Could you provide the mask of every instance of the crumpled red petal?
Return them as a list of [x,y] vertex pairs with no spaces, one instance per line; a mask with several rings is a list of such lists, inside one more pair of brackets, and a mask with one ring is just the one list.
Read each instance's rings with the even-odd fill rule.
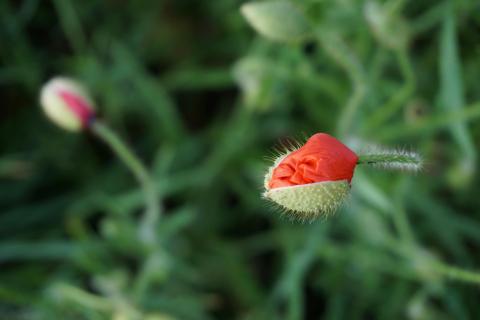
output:
[[327,181],[346,180],[351,181],[358,159],[357,155],[340,141],[329,135],[324,133],[317,133],[308,140],[305,145],[297,150],[292,152],[284,159],[280,163],[272,172],[272,176],[268,184],[270,189],[282,187],[292,186]]

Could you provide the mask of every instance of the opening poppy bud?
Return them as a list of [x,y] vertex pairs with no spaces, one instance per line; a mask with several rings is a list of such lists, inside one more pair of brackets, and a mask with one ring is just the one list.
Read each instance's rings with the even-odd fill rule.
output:
[[45,113],[54,123],[63,128],[70,131],[79,131],[88,127],[95,115],[95,108],[92,100],[85,89],[78,83],[72,79],[61,77],[57,77],[52,79],[42,87],[40,102]]
[[301,219],[311,219],[321,215],[334,212],[348,195],[353,174],[358,161],[358,156],[340,141],[327,134],[317,133],[310,138],[303,146],[284,155],[280,156],[269,170],[265,178],[265,191],[264,196],[288,210],[293,212]]

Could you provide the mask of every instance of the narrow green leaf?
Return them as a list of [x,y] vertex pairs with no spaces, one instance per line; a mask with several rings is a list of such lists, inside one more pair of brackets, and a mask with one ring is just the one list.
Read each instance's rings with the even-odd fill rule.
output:
[[42,242],[38,243],[30,242],[5,242],[0,244],[0,262],[3,262],[15,260],[45,260],[68,259],[73,254],[77,247],[75,244],[59,241],[50,241],[48,242]]
[[427,134],[441,129],[448,128],[452,122],[459,122],[464,123],[468,121],[472,121],[480,117],[480,103],[478,102],[467,107],[463,108],[455,112],[448,112],[441,114],[436,114],[424,119],[418,121],[414,124],[405,124],[393,125],[382,130],[376,135],[377,139],[383,141],[399,139],[416,135]]
[[[440,108],[449,112],[458,112],[463,109],[465,102],[463,91],[462,72],[461,63],[458,51],[455,22],[452,10],[447,8],[443,23],[440,42],[440,59],[439,63],[440,79]],[[472,139],[464,122],[452,121],[449,127],[454,139],[458,145],[461,151],[459,170],[454,170],[454,176],[460,174],[464,177],[470,177],[475,165],[476,153]]]
[[72,1],[58,0],[53,0],[61,25],[66,36],[71,45],[76,51],[80,52],[84,50],[86,46],[86,41],[84,32],[79,18]]

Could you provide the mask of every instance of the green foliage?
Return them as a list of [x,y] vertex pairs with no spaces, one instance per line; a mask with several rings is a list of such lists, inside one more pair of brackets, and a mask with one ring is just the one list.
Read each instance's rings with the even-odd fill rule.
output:
[[[480,261],[480,183],[478,173],[480,98],[478,87],[478,52],[479,4],[475,1],[421,1],[291,0],[295,10],[277,11],[269,24],[282,31],[280,37],[302,34],[296,41],[276,42],[256,34],[242,14],[240,0],[192,1],[47,1],[0,1],[0,146],[0,319],[475,319],[479,317],[478,292]],[[264,158],[277,143],[317,132],[329,132],[359,152],[368,143],[418,150],[425,161],[425,170],[415,175],[370,170],[367,166],[358,167],[352,182],[352,195],[335,216],[306,225],[288,221],[261,199],[263,177],[269,163]],[[150,169],[163,213],[157,224],[155,245],[142,243],[138,232],[145,207],[142,190],[124,164],[92,134],[68,134],[47,121],[37,103],[41,85],[56,74],[76,77],[92,91],[102,119],[122,136]],[[300,27],[294,22],[305,18]],[[308,25],[308,38],[302,35]]]

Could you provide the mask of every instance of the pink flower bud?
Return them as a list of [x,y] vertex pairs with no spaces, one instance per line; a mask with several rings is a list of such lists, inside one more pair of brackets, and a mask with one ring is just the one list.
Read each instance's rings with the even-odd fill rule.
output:
[[92,100],[85,89],[78,83],[72,79],[61,77],[57,77],[52,79],[42,88],[40,101],[43,109],[46,114],[54,123],[63,128],[70,131],[79,131],[88,127],[95,115],[95,108]]

